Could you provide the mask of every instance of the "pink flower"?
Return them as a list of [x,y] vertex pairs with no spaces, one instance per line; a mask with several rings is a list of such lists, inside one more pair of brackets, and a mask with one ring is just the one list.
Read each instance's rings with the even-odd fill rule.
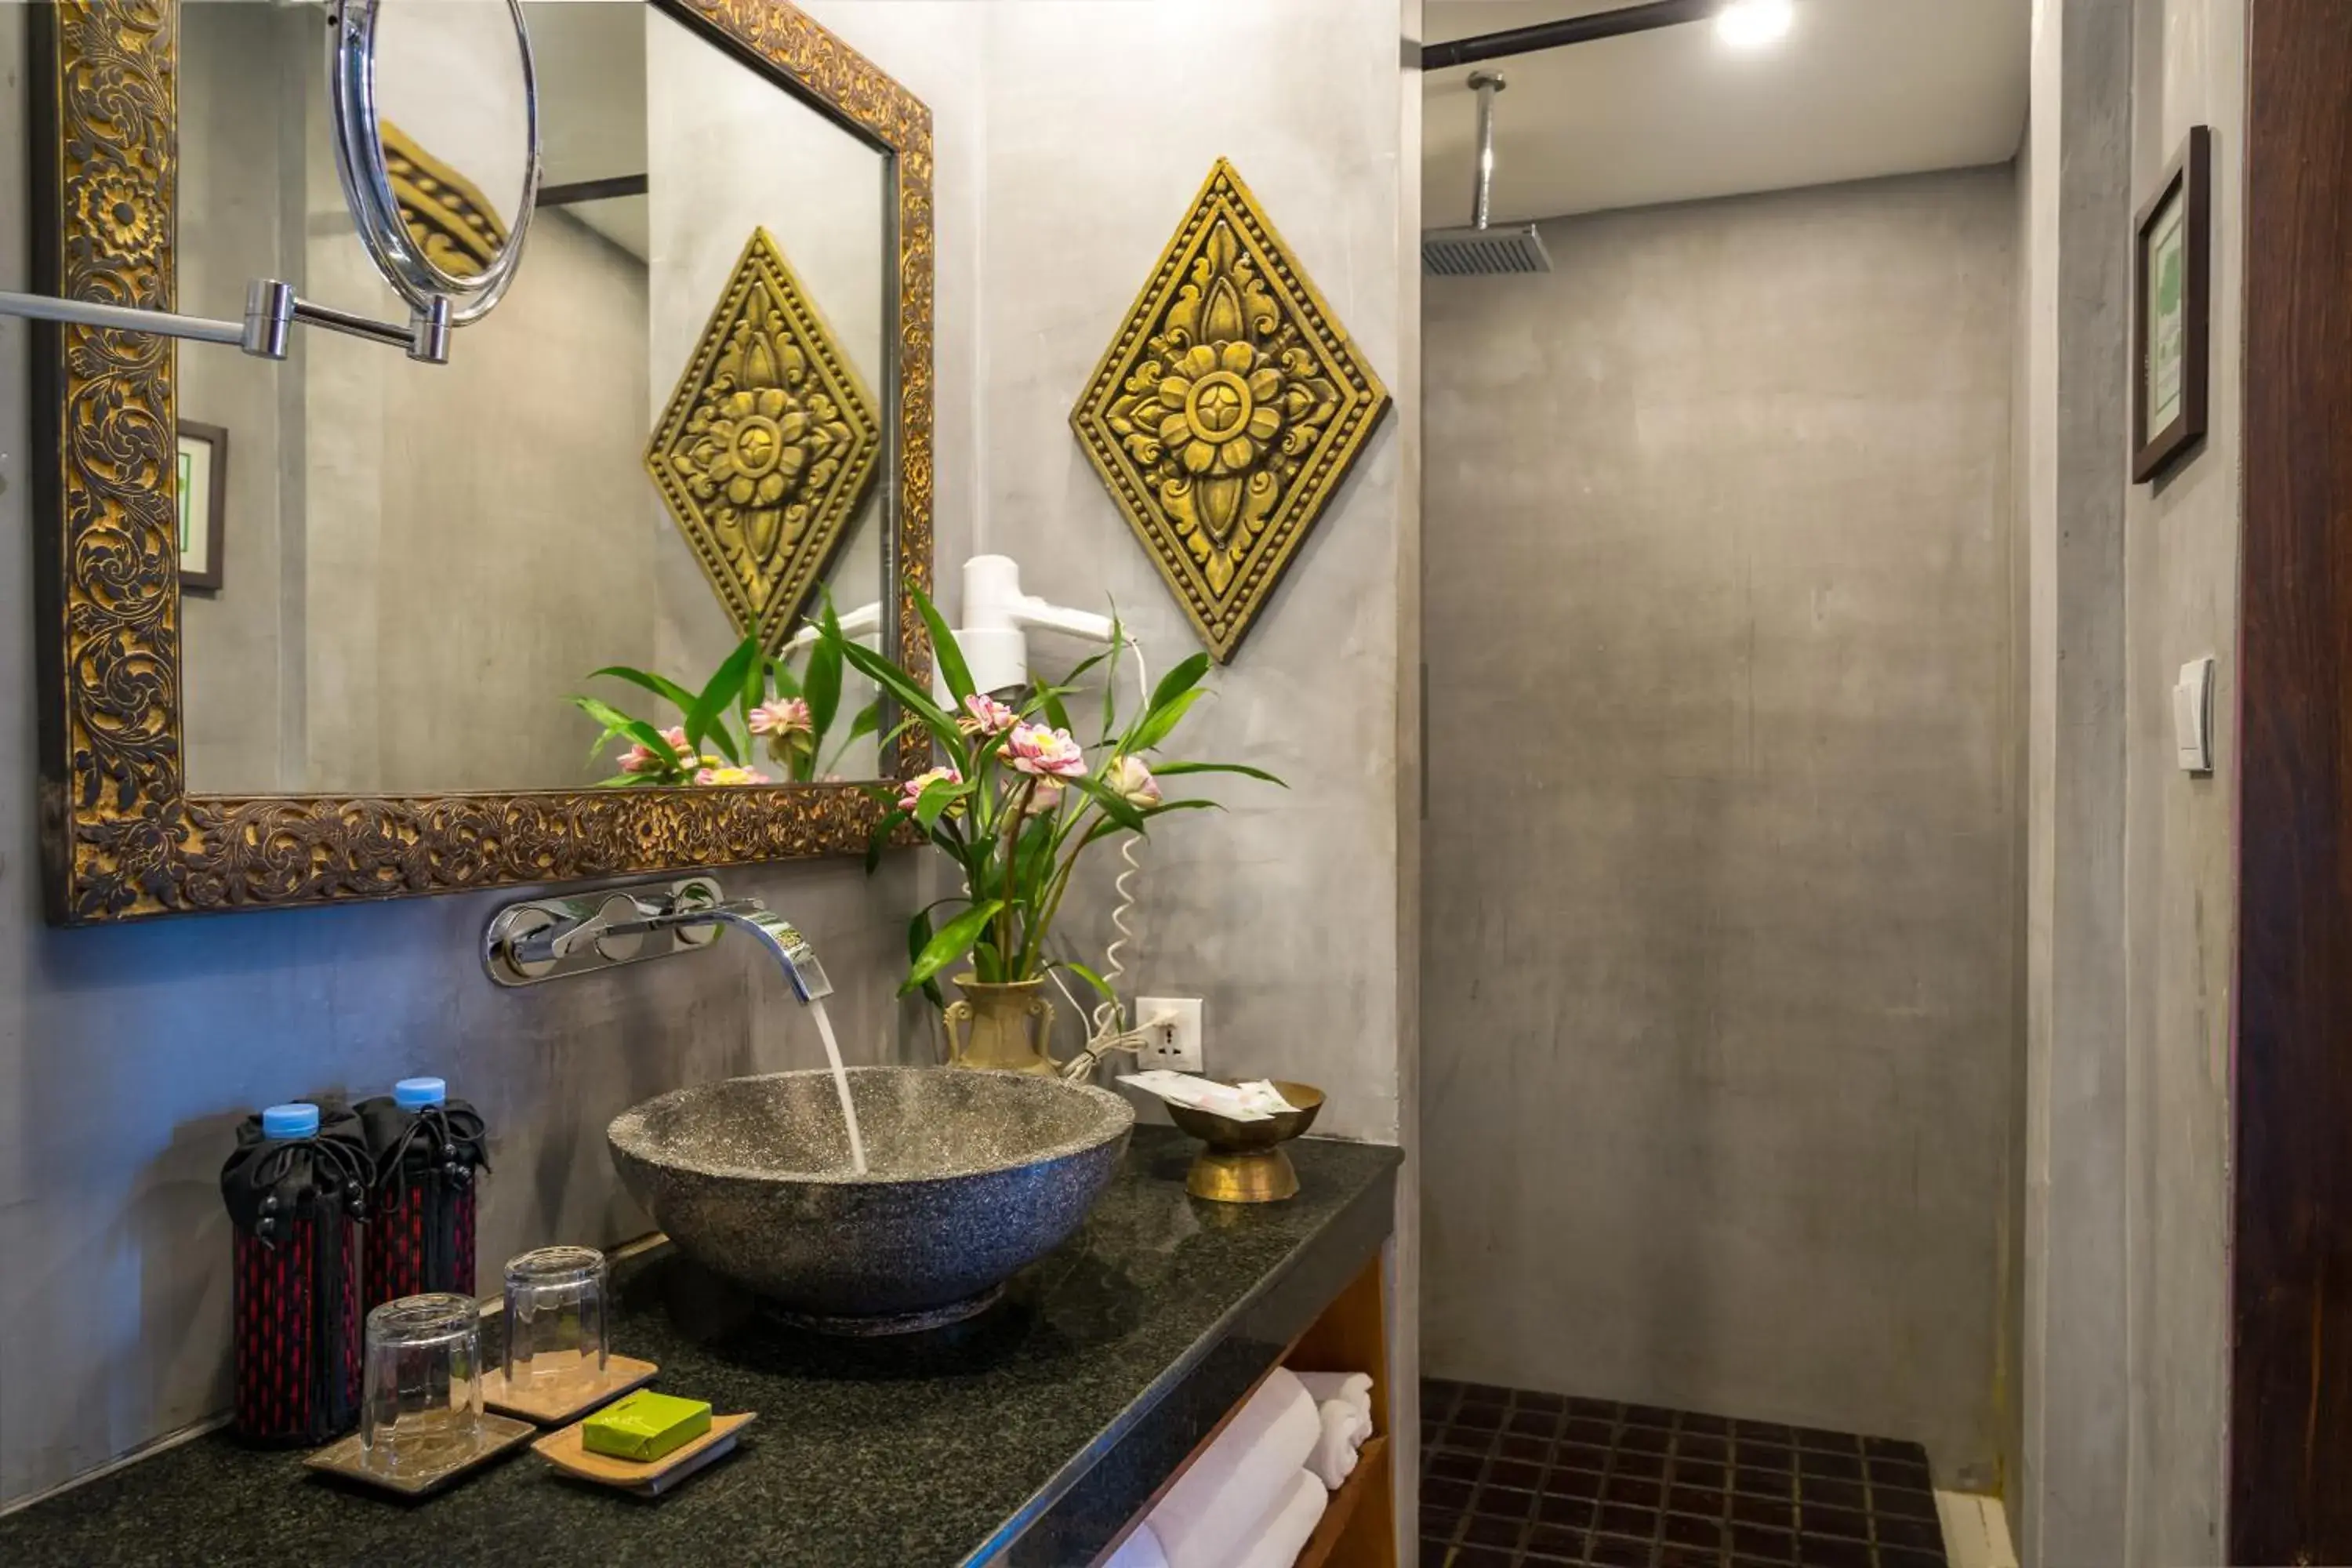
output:
[[1032,790],[1023,810],[1024,818],[1049,814],[1058,809],[1064,802],[1066,787],[1059,778],[1041,776]]
[[1140,759],[1130,755],[1116,757],[1102,781],[1113,792],[1137,809],[1148,809],[1160,804],[1161,797],[1160,786],[1148,767]]
[[809,705],[804,700],[797,698],[781,698],[763,702],[753,709],[749,717],[749,728],[754,735],[784,735],[813,731],[813,723]]
[[[917,810],[926,788],[936,783],[961,784],[962,780],[960,771],[952,766],[939,766],[927,771],[905,782],[898,808],[910,814]],[[959,803],[948,808],[951,812],[960,808]]]
[[984,694],[975,693],[963,700],[967,716],[958,719],[958,728],[966,734],[998,735],[1013,730],[1017,722],[1017,716],[1013,710]]
[[663,740],[673,749],[674,759],[665,760],[641,742],[634,742],[620,757],[618,765],[622,773],[632,774],[666,771],[671,768],[690,768],[699,766],[702,760],[689,748],[682,727],[673,727],[661,732]]
[[757,770],[736,766],[702,767],[695,775],[694,782],[698,786],[716,786],[767,784],[772,782],[766,774]]
[[1015,724],[1007,737],[1006,751],[1014,769],[1032,775],[1066,777],[1085,773],[1087,765],[1080,747],[1066,731],[1043,725]]

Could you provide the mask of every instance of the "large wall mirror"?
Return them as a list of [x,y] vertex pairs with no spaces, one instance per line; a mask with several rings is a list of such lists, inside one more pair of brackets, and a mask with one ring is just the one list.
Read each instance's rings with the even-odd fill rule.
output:
[[[397,215],[417,258],[453,279],[480,269],[529,206],[527,243],[496,310],[459,328],[446,365],[423,365],[361,339],[310,334],[283,364],[129,333],[48,326],[35,404],[53,423],[58,467],[46,477],[51,914],[65,923],[637,873],[863,849],[877,812],[860,784],[924,765],[871,689],[806,682],[808,620],[826,599],[875,645],[919,659],[925,651],[905,585],[930,574],[930,152],[928,111],[886,75],[781,0],[526,0],[541,151],[535,184],[516,153],[524,110],[509,0],[374,0],[374,113]],[[404,310],[353,224],[332,151],[328,7],[274,0],[93,0],[39,7],[46,172],[37,252],[58,293],[198,311],[231,307],[247,278],[286,277],[324,304],[387,318]],[[616,715],[662,730],[750,645],[761,712],[737,715],[678,765],[612,731]]]

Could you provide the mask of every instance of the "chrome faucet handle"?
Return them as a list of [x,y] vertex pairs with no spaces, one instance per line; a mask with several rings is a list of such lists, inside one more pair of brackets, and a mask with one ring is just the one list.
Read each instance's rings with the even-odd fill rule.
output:
[[533,929],[511,932],[509,943],[511,958],[520,968],[562,963],[609,936],[624,934],[664,906],[652,900],[640,900],[625,892],[607,895],[543,900],[531,907],[543,920],[532,923]]
[[[708,945],[719,934],[714,925],[681,923],[668,929],[651,923],[671,914],[707,909],[721,900],[716,881],[696,877],[662,888],[645,888],[524,901],[500,908],[484,931],[481,957],[492,979],[503,985],[519,985]],[[649,932],[665,929],[670,933],[661,941],[648,942]]]
[[797,999],[804,1005],[833,994],[833,987],[807,939],[791,922],[755,899],[724,900],[715,880],[699,877],[669,887],[529,901],[508,906],[496,913],[484,937],[484,963],[493,979],[505,986],[524,984],[709,944],[724,927],[748,931],[777,960]]

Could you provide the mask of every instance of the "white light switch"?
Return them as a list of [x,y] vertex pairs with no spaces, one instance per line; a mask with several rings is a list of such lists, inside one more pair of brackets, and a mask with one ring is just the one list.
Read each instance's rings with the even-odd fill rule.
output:
[[2191,661],[2182,667],[2173,695],[2179,766],[2185,772],[2205,774],[2212,771],[2210,731],[2211,696],[2215,661],[2210,656]]

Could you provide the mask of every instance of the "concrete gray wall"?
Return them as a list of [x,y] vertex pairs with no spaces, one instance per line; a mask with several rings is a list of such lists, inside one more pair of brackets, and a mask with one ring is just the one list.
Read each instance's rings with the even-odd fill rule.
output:
[[[1122,5],[1000,0],[986,14],[988,214],[984,248],[982,547],[1016,555],[1029,589],[1062,603],[1099,606],[1108,592],[1159,671],[1197,649],[1194,635],[1069,433],[1066,416],[1217,155],[1229,155],[1397,402],[1230,666],[1211,675],[1217,699],[1193,710],[1173,754],[1252,762],[1287,779],[1287,794],[1234,781],[1208,790],[1231,809],[1164,822],[1144,852],[1136,942],[1128,953],[1137,994],[1203,996],[1211,1072],[1306,1079],[1331,1091],[1317,1132],[1411,1145],[1418,1123],[1413,946],[1419,931],[1416,627],[1419,620],[1419,77],[1398,68],[1400,31],[1418,33],[1418,0],[1152,0]],[[1408,1194],[1395,1251],[1391,1405],[1402,1475],[1416,1473],[1418,1270]],[[1111,866],[1097,865],[1073,891],[1063,921],[1068,942],[1091,963],[1107,941]],[[1086,650],[1038,637],[1036,668],[1066,668]],[[1407,1486],[1397,1501],[1409,1552],[1416,1500]]]
[[[2136,6],[2133,190],[2137,200],[2154,191],[2194,124],[2213,127],[2214,251],[2209,435],[2201,453],[2153,485],[2130,489],[2123,556],[2126,621],[2126,1184],[2130,1449],[2123,1562],[2208,1565],[2224,1561],[2225,1441],[2229,1407],[2230,1061],[2236,918],[2237,665],[2242,474],[2245,0],[2165,0]],[[2216,772],[2192,778],[2174,763],[2171,688],[2184,661],[2216,656]]]
[[[1418,178],[1403,157],[1394,0],[1159,0],[1117,7],[1010,0],[987,11],[989,222],[982,253],[985,443],[980,545],[1020,559],[1026,589],[1061,604],[1117,606],[1156,675],[1198,649],[1198,640],[1069,431],[1067,415],[1217,155],[1231,155],[1328,304],[1402,405],[1415,395],[1397,379],[1414,321],[1406,185]],[[1416,502],[1405,481],[1411,426],[1394,416],[1376,434],[1234,660],[1209,679],[1217,697],[1193,711],[1171,755],[1250,762],[1286,779],[1287,792],[1241,781],[1204,788],[1230,809],[1167,821],[1151,837],[1129,969],[1142,994],[1204,997],[1210,1071],[1300,1079],[1335,1089],[1317,1128],[1343,1137],[1394,1141],[1402,1122],[1398,1060],[1412,1023],[1400,1007],[1400,868],[1416,857],[1400,735],[1412,679],[1402,627],[1412,620]],[[1071,893],[1061,928],[1090,963],[1109,935],[1110,866],[1099,864]],[[1185,112],[1171,119],[1142,110],[1129,62],[1144,60],[1184,88]],[[1037,673],[1068,668],[1090,649],[1045,636],[1032,641]],[[1118,145],[1117,157],[1077,156],[1087,138]]]
[[2024,342],[2029,401],[2025,531],[2029,542],[2027,1049],[2021,1363],[2024,1421],[2020,1472],[2009,1493],[2019,1551],[2029,1564],[2120,1562],[2126,1453],[2123,819],[2123,456],[2126,438],[2124,370],[2128,315],[2131,0],[2061,0],[2035,13],[2026,229],[2029,303]]
[[[33,704],[8,704],[11,763],[0,778],[0,1505],[35,1494],[226,1406],[228,1237],[215,1177],[235,1120],[247,1107],[313,1092],[372,1092],[404,1073],[430,1068],[482,1105],[495,1131],[479,1254],[488,1270],[519,1247],[560,1238],[608,1244],[648,1226],[620,1192],[602,1146],[604,1122],[635,1099],[703,1076],[820,1060],[813,1029],[748,948],[529,992],[499,993],[480,976],[475,944],[500,894],[67,932],[44,928],[38,911]],[[938,121],[939,555],[952,563],[968,552],[973,496],[980,103],[967,68],[978,46],[971,11],[949,0],[877,6],[831,0],[811,9],[927,99]],[[804,923],[835,978],[845,1050],[868,1061],[894,1049],[903,1020],[889,998],[919,865],[897,858],[877,880],[852,862],[730,873],[730,889],[761,895]],[[35,630],[29,577],[25,327],[0,320],[0,532],[14,541],[0,567],[0,690],[30,692]],[[0,288],[26,288],[25,6],[5,5],[0,22]]]
[[[2237,659],[2244,383],[2240,375],[2245,251],[2246,0],[2158,0],[2133,8],[2133,196],[2148,197],[2194,124],[2213,126],[2213,311],[2209,427],[2203,452],[2154,484],[2131,487],[2124,519],[2124,730],[2128,752],[2124,847],[2126,954],[2126,1227],[2131,1458],[2126,1474],[2126,1563],[2221,1563],[2230,1385],[2230,1051],[2237,926]],[[2193,779],[2173,763],[2172,682],[2186,659],[2216,655],[2216,772]]]
[[[2243,0],[2064,0],[2037,8],[2026,241],[2030,301],[2022,326],[2031,410],[2024,529],[2031,541],[2027,1124],[2021,1306],[2023,1327],[2021,1456],[2009,1495],[2021,1553],[2027,1564],[2218,1563],[2222,1560],[2227,1379],[2229,1050],[2234,928],[2234,798],[2242,261]],[[2200,453],[2151,487],[2129,484],[2129,237],[2137,208],[2196,123],[2215,130],[2211,432]],[[2216,771],[2210,778],[2183,775],[2173,756],[2169,691],[2182,662],[2217,655]]]
[[2015,201],[2006,166],[1548,224],[1549,278],[1432,281],[1425,289],[1430,783],[1424,964],[1425,1357],[1432,1373],[1924,1440],[1945,1479],[1992,1483],[2004,1146],[2014,1067],[2010,463]]
[[[194,351],[179,355],[180,416],[230,431],[222,588],[184,599],[183,634],[188,655],[183,686],[187,750],[219,775],[207,788],[267,790],[289,782],[281,754],[280,682],[285,635],[280,574],[281,368],[247,356]],[[213,4],[186,16],[183,26],[179,308],[191,313],[224,317],[237,313],[248,279],[283,273],[281,133],[277,114],[254,113],[256,95],[229,87],[279,66],[297,37],[305,61],[316,59],[315,21],[273,6]]]

